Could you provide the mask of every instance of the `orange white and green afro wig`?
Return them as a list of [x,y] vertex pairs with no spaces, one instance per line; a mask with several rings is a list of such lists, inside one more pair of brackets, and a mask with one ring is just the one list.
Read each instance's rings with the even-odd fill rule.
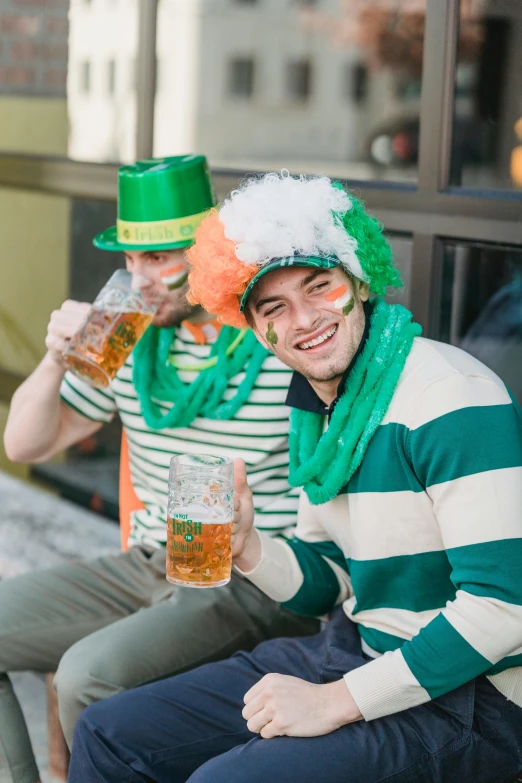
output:
[[214,210],[204,219],[196,233],[196,242],[188,251],[188,258],[192,268],[189,277],[189,299],[217,317],[223,323],[242,329],[247,325],[244,310],[249,293],[261,275],[282,266],[341,266],[348,275],[368,283],[373,294],[384,295],[388,287],[401,286],[399,271],[393,265],[391,250],[383,234],[383,226],[366,212],[361,202],[327,177],[293,177],[284,171],[248,180],[228,197],[219,210]]

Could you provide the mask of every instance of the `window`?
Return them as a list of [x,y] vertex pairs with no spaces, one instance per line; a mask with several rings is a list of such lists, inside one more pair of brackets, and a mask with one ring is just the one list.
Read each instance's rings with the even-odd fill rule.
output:
[[522,247],[505,247],[482,243],[448,242],[444,245],[440,338],[467,351],[499,375],[517,399],[522,403]]
[[254,82],[254,62],[252,58],[235,58],[230,61],[229,72],[229,93],[235,97],[247,98],[251,96],[253,92]]
[[80,91],[85,94],[87,94],[90,92],[91,84],[91,67],[89,61],[85,61],[80,64]]
[[164,63],[168,78],[161,79],[156,104],[154,152],[160,156],[204,149],[216,167],[273,170],[280,164],[306,172],[327,172],[346,178],[415,182],[417,178],[425,11],[425,0],[393,0],[327,0],[304,4],[295,0],[258,0],[254,6],[234,0],[199,3],[176,3],[160,0],[158,10],[157,56]]
[[345,93],[348,100],[355,105],[361,105],[365,103],[368,95],[368,69],[364,63],[359,62],[354,64],[351,63],[346,66],[345,77]]
[[519,0],[491,0],[486,3],[461,2],[460,19],[460,33],[455,80],[451,183],[467,187],[522,188],[522,14]]
[[116,88],[116,64],[115,60],[110,60],[108,63],[107,76],[107,80],[108,93],[111,97],[115,94]]
[[386,298],[389,303],[397,303],[409,308],[411,300],[411,281],[412,259],[412,241],[410,236],[390,233],[386,231],[386,237],[391,248],[395,265],[400,273],[402,284],[401,288],[390,290]]
[[291,100],[300,101],[305,101],[309,98],[311,90],[311,72],[312,74],[311,63],[307,60],[302,60],[287,63],[287,95]]

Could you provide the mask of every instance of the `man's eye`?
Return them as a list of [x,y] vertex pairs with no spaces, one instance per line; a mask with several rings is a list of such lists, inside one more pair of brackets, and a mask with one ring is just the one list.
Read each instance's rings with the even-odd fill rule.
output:
[[268,318],[275,314],[281,309],[282,305],[278,305],[265,312],[264,317]]
[[323,289],[330,284],[327,282],[322,282],[312,287],[311,291],[317,291]]

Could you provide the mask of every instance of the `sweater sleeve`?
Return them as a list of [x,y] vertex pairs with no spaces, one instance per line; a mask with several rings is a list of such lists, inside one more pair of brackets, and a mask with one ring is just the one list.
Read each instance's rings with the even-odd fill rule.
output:
[[271,538],[259,530],[262,546],[262,556],[257,566],[250,572],[237,571],[245,576],[270,597],[298,614],[314,617],[322,617],[352,594],[345,555],[319,523],[315,510],[303,492],[300,497],[295,537],[288,541],[280,537]]
[[[415,636],[400,647],[345,675],[345,681],[363,716],[368,720],[410,708],[450,691],[484,673],[494,674],[522,663],[522,418],[520,409],[499,384],[489,378],[456,375],[433,384],[425,393],[408,436],[409,452],[407,456],[431,501],[451,570],[451,578],[456,591],[455,598]],[[426,421],[426,410],[434,411],[449,396],[454,402],[452,411]]]

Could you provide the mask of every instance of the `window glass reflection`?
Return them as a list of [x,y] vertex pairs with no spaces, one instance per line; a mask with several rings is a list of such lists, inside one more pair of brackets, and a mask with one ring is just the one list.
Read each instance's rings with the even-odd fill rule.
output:
[[472,354],[498,374],[522,404],[522,247],[505,248],[491,245],[457,244],[449,243],[445,246],[444,261],[441,339],[458,346]]
[[289,168],[296,172],[325,173],[351,178],[415,181],[417,174],[420,98],[426,0],[225,0],[202,0],[198,3],[159,0],[157,55],[161,77],[156,98],[155,155],[205,151],[214,167],[254,170]]
[[455,83],[453,140],[451,178],[452,184],[473,187],[522,188],[522,3],[518,0],[461,0],[460,11],[461,32],[459,42]]
[[403,284],[402,288],[396,290],[390,291],[386,298],[389,303],[396,303],[401,304],[408,308],[410,307],[410,288],[412,257],[412,241],[410,237],[404,235],[392,234],[387,233],[387,239],[391,247],[394,261],[394,263],[399,270]]

